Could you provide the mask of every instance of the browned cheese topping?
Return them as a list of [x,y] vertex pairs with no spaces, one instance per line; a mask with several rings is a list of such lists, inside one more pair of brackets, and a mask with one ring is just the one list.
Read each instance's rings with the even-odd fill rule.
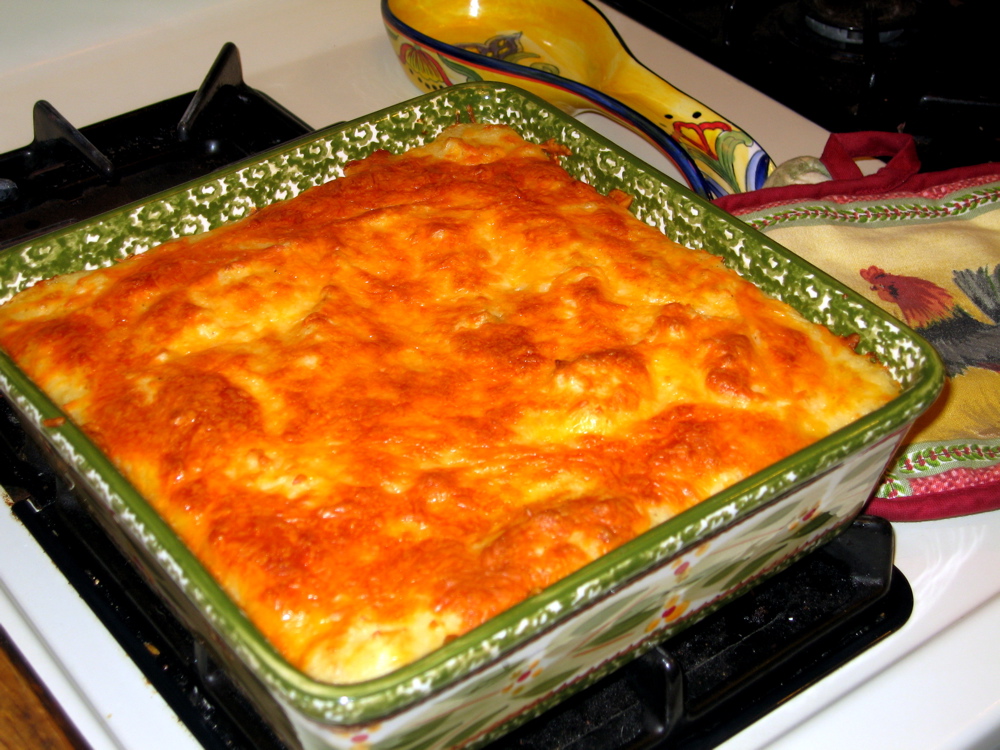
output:
[[377,676],[416,659],[693,504],[851,422],[895,397],[898,388],[882,368],[729,271],[713,255],[680,247],[628,213],[626,195],[604,196],[568,175],[558,164],[559,147],[528,144],[504,126],[457,126],[433,143],[396,156],[381,152],[350,166],[347,175],[208,234],[167,243],[112,267],[37,283],[0,309],[0,345],[67,411],[164,517],[286,659],[321,681],[350,682]]

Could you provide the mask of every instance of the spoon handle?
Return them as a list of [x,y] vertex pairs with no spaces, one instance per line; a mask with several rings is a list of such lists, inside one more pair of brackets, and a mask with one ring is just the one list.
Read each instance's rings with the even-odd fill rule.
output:
[[[383,19],[398,59],[415,85],[429,92],[464,81],[493,80],[521,87],[572,114],[584,111],[596,111],[615,120],[645,137],[671,160],[694,191],[710,199],[728,194],[760,189],[773,166],[766,152],[740,128],[666,82],[632,57],[623,46],[613,47],[611,67],[592,86],[582,81],[590,78],[580,71],[570,77],[561,76],[559,66],[546,61],[522,64],[521,32],[494,36],[490,41],[507,42],[503,50],[481,49],[486,45],[453,45],[437,40],[397,19],[389,7],[389,0],[382,0]],[[615,44],[620,42],[609,25],[605,30]],[[530,52],[528,58],[543,58],[541,54]]]
[[653,132],[643,133],[655,143],[663,136],[670,138],[688,154],[709,183],[709,192],[718,195],[745,192],[761,188],[774,166],[764,149],[749,135],[733,123],[678,89],[630,57],[621,62],[613,74],[601,87],[602,92],[622,104],[624,108],[647,120]]

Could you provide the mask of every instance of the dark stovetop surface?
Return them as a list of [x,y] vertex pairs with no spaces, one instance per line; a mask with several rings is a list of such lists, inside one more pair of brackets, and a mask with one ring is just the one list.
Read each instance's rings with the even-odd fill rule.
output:
[[[867,130],[906,132],[914,136],[925,172],[1000,160],[1000,88],[992,61],[994,46],[993,3],[988,0],[704,0],[695,3],[661,2],[653,0],[605,0],[612,6],[834,133]],[[764,142],[767,134],[753,134]],[[715,107],[724,113],[724,103]]]

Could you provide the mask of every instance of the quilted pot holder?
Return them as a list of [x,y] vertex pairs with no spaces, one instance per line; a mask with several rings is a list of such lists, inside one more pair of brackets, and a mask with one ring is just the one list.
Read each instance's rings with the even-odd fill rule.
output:
[[[885,474],[866,511],[894,521],[928,520],[1000,508],[1000,162],[922,175],[912,139],[902,134],[862,132],[832,136],[818,162],[797,167],[817,183],[778,186],[720,198],[715,203],[821,268],[917,330],[937,349],[946,365],[949,380],[939,401],[920,419]],[[891,157],[879,172],[863,177],[855,158]]]

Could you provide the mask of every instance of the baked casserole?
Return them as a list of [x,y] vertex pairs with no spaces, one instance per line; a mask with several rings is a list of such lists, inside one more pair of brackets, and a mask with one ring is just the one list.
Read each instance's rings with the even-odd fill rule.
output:
[[38,283],[0,308],[0,345],[112,459],[288,661],[322,682],[349,683],[373,678],[407,664],[692,505],[892,401],[900,389],[882,366],[730,271],[713,255],[676,244],[630,214],[625,193],[602,194],[560,168],[561,145],[528,143],[504,125],[455,125],[432,143],[395,155],[382,151],[349,165],[344,176],[208,233],[169,242],[108,268],[69,274]]

